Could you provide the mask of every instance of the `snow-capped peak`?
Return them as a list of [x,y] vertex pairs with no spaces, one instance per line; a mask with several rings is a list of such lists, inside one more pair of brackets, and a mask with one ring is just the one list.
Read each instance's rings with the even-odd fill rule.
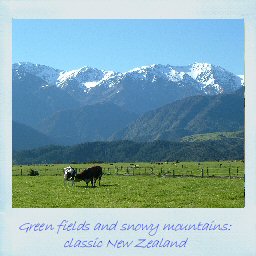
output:
[[36,76],[39,77],[45,81],[50,85],[54,85],[55,84],[61,70],[55,69],[51,67],[39,64],[34,64],[30,62],[18,62],[20,63],[15,63],[12,68],[15,70],[20,71],[26,72]]
[[187,72],[188,75],[200,83],[203,84],[203,88],[202,89],[210,86],[216,90],[220,93],[224,92],[222,90],[222,89],[219,84],[215,83],[215,79],[212,70],[213,69],[211,64],[207,63],[199,63],[197,62],[189,66],[189,72]]
[[146,80],[154,82],[158,79],[160,78],[169,81],[177,82],[182,80],[185,74],[185,72],[180,72],[172,68],[170,65],[152,64],[153,65],[138,67],[140,68],[135,68],[129,71],[124,73],[125,76],[128,76],[134,78],[132,79]]
[[68,81],[71,80],[75,80],[79,85],[80,83],[80,88],[87,92],[87,89],[90,89],[96,86],[102,82],[109,79],[116,74],[118,74],[113,71],[109,71],[101,70],[94,68],[86,66],[76,70],[66,71],[61,72],[58,78],[56,83],[58,87],[64,88],[64,87],[68,86]]
[[211,73],[212,67],[212,65],[207,63],[195,63],[191,65],[190,66],[190,72],[188,72],[188,76],[189,74],[192,78],[197,79],[198,79],[198,78],[202,80],[203,77],[201,76],[203,72],[204,74],[207,73]]
[[240,76],[242,86],[244,86],[244,75],[238,75],[239,78]]

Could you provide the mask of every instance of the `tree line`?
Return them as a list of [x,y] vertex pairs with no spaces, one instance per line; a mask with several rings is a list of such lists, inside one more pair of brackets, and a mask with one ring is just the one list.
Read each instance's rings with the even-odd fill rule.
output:
[[89,142],[73,146],[60,146],[54,145],[30,150],[16,151],[13,152],[13,164],[41,164],[50,163],[54,164],[61,163],[70,163],[74,162],[78,163],[91,162],[141,162],[164,161],[207,161],[230,160],[244,160],[244,139],[230,138],[226,138],[226,139],[214,141],[190,142],[172,142],[164,141],[144,142],[124,141],[102,142]]

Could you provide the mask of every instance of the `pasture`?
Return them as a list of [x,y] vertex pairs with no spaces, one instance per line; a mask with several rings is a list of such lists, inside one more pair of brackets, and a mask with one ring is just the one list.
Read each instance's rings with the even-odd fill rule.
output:
[[[96,183],[96,188],[86,188],[86,182],[78,182],[73,188],[70,184],[63,186],[63,168],[70,164],[25,166],[13,165],[13,201],[12,203],[14,208],[239,208],[244,207],[244,163],[241,161],[225,161],[221,162],[207,162],[197,163],[193,162],[149,163],[108,163],[100,164],[103,168],[104,175],[103,175],[100,187]],[[71,164],[75,168],[79,171],[94,164]],[[39,176],[27,176],[31,170],[38,170]]]

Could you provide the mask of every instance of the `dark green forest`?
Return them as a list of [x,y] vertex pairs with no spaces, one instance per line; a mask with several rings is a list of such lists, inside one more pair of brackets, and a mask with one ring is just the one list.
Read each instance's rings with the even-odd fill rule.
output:
[[42,164],[73,163],[96,162],[134,162],[173,161],[207,161],[230,160],[240,160],[244,159],[244,138],[225,138],[221,140],[214,140],[190,142],[173,142],[163,141],[145,142],[141,143],[137,142],[129,141],[97,142],[90,142],[73,146],[49,146],[31,150],[17,151],[13,151],[13,164]]

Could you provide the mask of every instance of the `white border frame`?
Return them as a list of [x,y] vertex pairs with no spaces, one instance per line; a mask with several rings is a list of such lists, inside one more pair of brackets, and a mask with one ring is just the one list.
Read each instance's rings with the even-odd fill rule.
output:
[[[0,171],[1,175],[0,186],[0,255],[28,256],[37,255],[74,255],[141,255],[198,255],[252,256],[256,254],[256,221],[255,217],[256,209],[256,126],[255,122],[256,94],[256,2],[252,0],[225,0],[220,1],[190,0],[169,1],[165,0],[125,0],[121,1],[115,0],[56,1],[24,0],[0,0],[0,132]],[[244,19],[245,27],[245,83],[246,87],[245,96],[246,100],[245,117],[245,148],[246,200],[244,209],[12,209],[12,186],[11,179],[12,155],[11,151],[12,137],[12,91],[11,86],[12,76],[11,72],[12,58],[11,41],[12,25],[12,19],[24,19],[22,18],[33,19],[114,19],[155,19]],[[85,218],[92,222],[98,220],[110,222],[118,218],[121,221],[146,221],[157,222],[160,216],[161,222],[208,221],[215,220],[219,222],[228,222],[232,224],[232,231],[227,234],[212,235],[208,234],[188,234],[191,238],[191,245],[184,251],[167,252],[166,250],[153,250],[137,251],[133,249],[118,251],[109,250],[67,251],[62,251],[62,239],[55,237],[50,237],[45,234],[40,237],[42,244],[31,245],[38,240],[37,236],[19,234],[17,226],[29,219],[34,222],[42,220],[53,222],[59,220],[63,215],[74,216],[81,220]],[[111,234],[110,237],[123,236],[119,234]]]

